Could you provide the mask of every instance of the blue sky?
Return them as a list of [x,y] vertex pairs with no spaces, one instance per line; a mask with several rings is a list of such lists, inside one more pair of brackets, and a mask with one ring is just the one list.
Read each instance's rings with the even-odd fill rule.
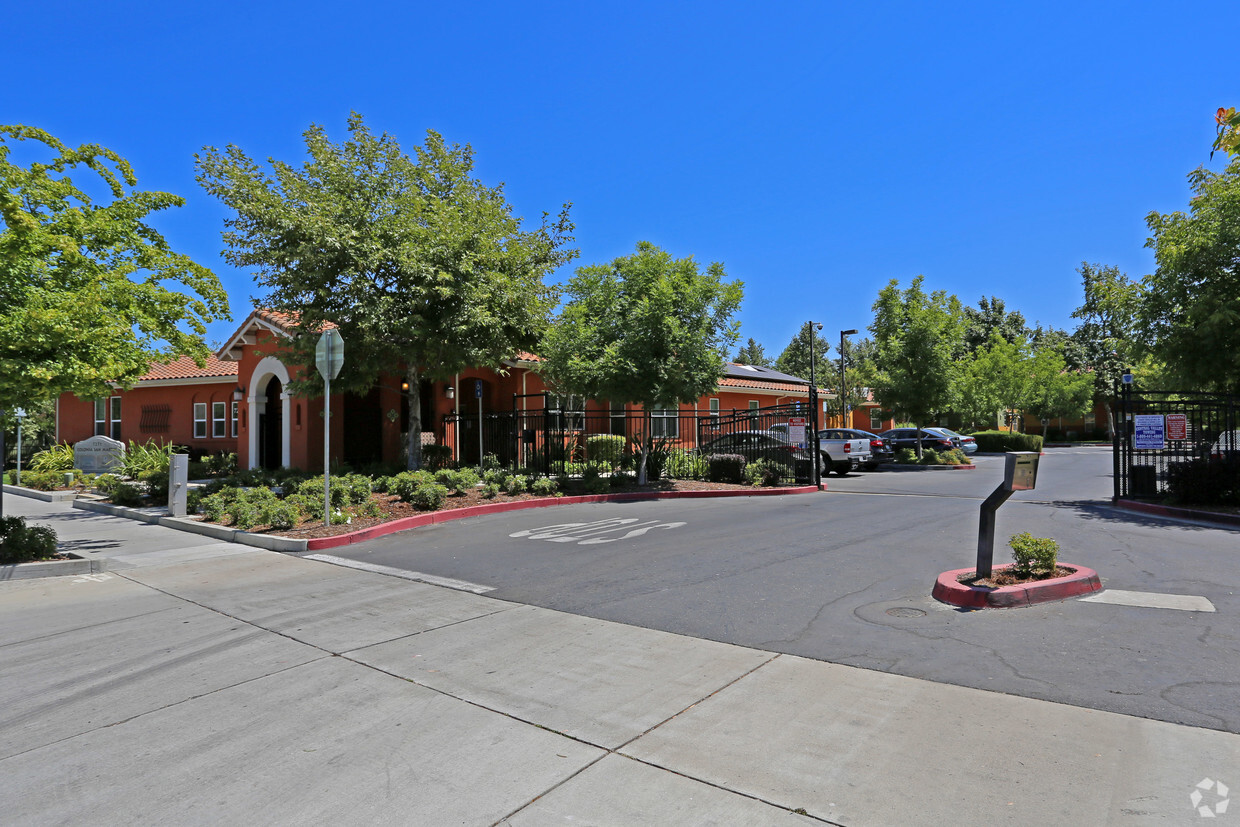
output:
[[1240,2],[1182,3],[623,3],[10,3],[0,33],[0,122],[41,126],[71,145],[91,141],[114,149],[134,164],[141,187],[183,194],[188,206],[155,221],[174,246],[219,273],[231,297],[234,321],[213,324],[209,338],[224,339],[248,312],[257,289],[249,274],[229,268],[220,257],[223,208],[196,185],[192,155],[205,145],[237,144],[253,157],[302,162],[304,128],[318,122],[340,141],[351,109],[413,149],[429,128],[475,148],[479,178],[504,183],[510,202],[531,222],[571,200],[581,257],[565,270],[627,254],[640,239],[703,262],[719,261],[745,284],[741,339],[753,336],[775,357],[805,320],[821,321],[830,341],[844,328],[868,326],[875,294],[890,280],[925,275],[928,288],[954,292],[967,305],[994,294],[1032,321],[1068,328],[1081,295],[1076,268],[1082,261],[1116,265],[1134,277],[1153,269],[1144,216],[1187,207],[1187,172],[1209,162],[1215,108],[1240,104],[1234,49]]

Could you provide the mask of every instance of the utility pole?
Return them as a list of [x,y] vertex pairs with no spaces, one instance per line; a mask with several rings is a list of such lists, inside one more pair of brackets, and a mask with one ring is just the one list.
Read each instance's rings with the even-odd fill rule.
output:
[[840,393],[842,422],[843,421],[842,427],[846,428],[850,427],[848,420],[848,410],[846,384],[845,351],[845,337],[848,335],[854,335],[858,333],[857,329],[840,330],[840,372],[841,376]]

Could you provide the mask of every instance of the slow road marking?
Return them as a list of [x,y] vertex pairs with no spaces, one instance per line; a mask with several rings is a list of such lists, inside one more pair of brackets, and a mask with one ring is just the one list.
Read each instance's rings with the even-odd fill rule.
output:
[[686,522],[662,522],[655,520],[639,522],[639,518],[614,518],[586,523],[562,523],[510,533],[509,537],[560,543],[575,543],[579,545],[587,545],[608,543],[640,536],[654,530],[668,530],[684,526]]
[[1139,607],[1171,609],[1214,613],[1216,609],[1210,600],[1202,596],[1175,594],[1167,594],[1107,589],[1079,599],[1083,602],[1091,602]]

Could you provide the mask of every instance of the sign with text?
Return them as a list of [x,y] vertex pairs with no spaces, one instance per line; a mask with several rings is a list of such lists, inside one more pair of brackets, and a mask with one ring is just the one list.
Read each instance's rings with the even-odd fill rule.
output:
[[1172,441],[1187,440],[1187,418],[1185,414],[1167,414],[1165,418],[1166,432],[1166,438]]
[[788,420],[788,439],[790,443],[802,447],[806,446],[806,429],[807,419],[803,417],[793,417]]
[[1133,449],[1138,450],[1160,450],[1166,448],[1166,430],[1164,416],[1157,414],[1134,414]]

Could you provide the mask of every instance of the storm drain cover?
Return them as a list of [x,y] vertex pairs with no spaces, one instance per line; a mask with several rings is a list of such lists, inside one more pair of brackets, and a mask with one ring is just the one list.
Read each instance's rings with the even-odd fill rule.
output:
[[886,610],[886,614],[893,617],[906,618],[915,618],[925,616],[927,612],[920,609],[909,607],[895,607]]

